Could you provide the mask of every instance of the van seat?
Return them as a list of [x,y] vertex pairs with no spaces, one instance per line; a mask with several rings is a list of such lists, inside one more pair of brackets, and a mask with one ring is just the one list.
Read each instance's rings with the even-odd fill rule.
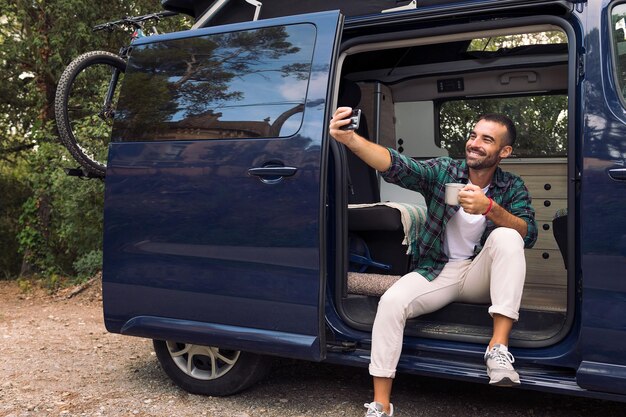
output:
[[[348,206],[348,222],[350,231],[369,230],[382,230],[393,231],[401,229],[404,234],[403,242],[409,247],[407,252],[411,254],[414,248],[412,246],[416,239],[420,228],[425,221],[427,209],[425,206],[405,203],[385,202],[380,203],[351,205]],[[390,215],[382,215],[386,213],[394,213]],[[393,208],[393,212],[388,210]]]
[[[387,202],[384,203],[348,205],[348,229],[350,233],[357,235],[367,243],[372,257],[376,261],[392,266],[391,270],[385,272],[389,274],[405,274],[410,268],[410,256],[416,249],[417,234],[426,217],[426,206],[401,203]],[[367,272],[384,272],[373,268],[369,268]]]

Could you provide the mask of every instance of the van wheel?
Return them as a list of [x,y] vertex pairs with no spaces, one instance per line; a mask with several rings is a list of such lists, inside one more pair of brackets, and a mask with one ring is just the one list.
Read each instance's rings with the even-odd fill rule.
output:
[[227,350],[216,347],[182,343],[171,341],[153,340],[154,349],[158,359],[165,373],[181,388],[191,393],[196,394],[215,396],[225,396],[234,394],[247,388],[266,376],[270,367],[270,358],[251,353],[233,350]]

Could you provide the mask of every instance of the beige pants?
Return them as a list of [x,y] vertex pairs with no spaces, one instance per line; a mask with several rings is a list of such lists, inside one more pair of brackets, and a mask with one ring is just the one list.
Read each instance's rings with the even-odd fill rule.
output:
[[435,311],[454,301],[481,303],[490,303],[489,315],[498,314],[517,320],[524,284],[526,268],[523,239],[515,229],[499,227],[491,233],[479,255],[472,260],[450,261],[433,281],[429,281],[416,272],[412,272],[402,277],[384,293],[380,300],[372,332],[371,362],[368,370],[372,376],[391,378],[395,377],[396,367],[400,357],[406,320]]

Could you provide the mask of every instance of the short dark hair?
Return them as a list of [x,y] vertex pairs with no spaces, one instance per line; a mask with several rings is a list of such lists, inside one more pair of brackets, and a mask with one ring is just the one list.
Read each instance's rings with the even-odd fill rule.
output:
[[516,128],[514,122],[508,117],[502,114],[494,113],[487,113],[489,114],[484,114],[477,120],[479,121],[484,120],[498,123],[504,126],[507,130],[507,134],[504,139],[505,139],[505,145],[513,146],[515,142],[517,134]]

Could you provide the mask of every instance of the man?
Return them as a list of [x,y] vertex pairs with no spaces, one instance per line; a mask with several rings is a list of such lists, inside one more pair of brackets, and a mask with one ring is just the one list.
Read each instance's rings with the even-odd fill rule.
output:
[[[374,400],[366,405],[366,417],[393,417],[393,406],[390,402],[392,383],[400,356],[406,320],[437,310],[454,301],[477,302],[491,302],[489,312],[493,320],[493,334],[484,356],[491,385],[512,386],[520,384],[519,376],[513,367],[514,359],[508,349],[508,340],[513,324],[518,318],[526,270],[524,247],[532,247],[537,237],[537,229],[530,197],[522,179],[499,168],[499,162],[511,155],[517,131],[509,117],[497,114],[488,114],[480,117],[467,141],[465,160],[459,161],[444,157],[419,162],[371,142],[352,131],[339,129],[348,124],[352,109],[340,106],[336,111],[330,124],[330,134],[381,174],[386,181],[422,193],[428,206],[427,220],[420,230],[415,270],[401,278],[381,297],[373,327],[370,373],[373,377]],[[445,183],[466,183],[459,193],[459,205],[445,205]]]

